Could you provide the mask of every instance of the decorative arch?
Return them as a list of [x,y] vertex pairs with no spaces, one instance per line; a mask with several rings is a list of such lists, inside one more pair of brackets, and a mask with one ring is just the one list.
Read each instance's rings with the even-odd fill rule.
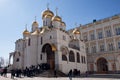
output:
[[57,51],[57,49],[55,45],[54,44],[46,43],[44,46],[43,44],[42,51],[44,54],[47,50],[46,49],[46,47],[48,47],[53,51]]
[[96,65],[97,63],[97,71],[100,72],[107,72],[108,70],[108,61],[103,57],[99,57],[101,58],[98,58]]
[[61,49],[62,55],[62,59],[63,61],[67,61],[67,55],[69,52],[67,47],[66,46],[62,46]]
[[75,62],[75,56],[73,51],[71,50],[69,53],[69,61],[71,62]]
[[54,69],[55,67],[55,52],[57,49],[55,46],[55,45],[47,43],[45,44],[44,44],[42,48],[42,52],[45,53],[47,58],[46,57],[47,61],[47,65],[48,63],[50,65],[50,69]]
[[66,46],[62,46],[60,49],[61,51],[65,50],[65,54],[64,52],[63,54],[67,55],[69,52],[68,48]]
[[68,46],[73,49],[80,50],[79,40],[77,39],[73,39],[69,42]]
[[9,54],[9,65],[11,65],[11,58],[13,61],[14,53],[14,52],[10,53]]

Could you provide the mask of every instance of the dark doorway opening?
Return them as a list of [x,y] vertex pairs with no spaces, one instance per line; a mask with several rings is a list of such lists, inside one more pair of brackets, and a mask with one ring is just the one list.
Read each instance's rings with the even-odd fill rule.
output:
[[51,65],[50,66],[50,69],[54,70],[55,68],[55,53],[56,52],[52,51],[52,46],[51,45],[47,43],[48,44],[43,45],[42,50],[43,53],[46,53],[47,59],[47,64]]

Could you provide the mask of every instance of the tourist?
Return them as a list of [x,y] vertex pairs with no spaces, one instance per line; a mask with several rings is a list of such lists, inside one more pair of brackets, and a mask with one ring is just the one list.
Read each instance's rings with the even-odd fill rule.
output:
[[13,68],[11,71],[11,79],[14,79],[15,74],[15,70]]
[[54,77],[57,77],[57,73],[55,68],[54,73]]
[[73,72],[72,74],[72,69],[71,69],[68,74],[69,77],[73,77],[72,76]]
[[5,77],[7,77],[7,67],[5,67],[3,71],[4,78]]

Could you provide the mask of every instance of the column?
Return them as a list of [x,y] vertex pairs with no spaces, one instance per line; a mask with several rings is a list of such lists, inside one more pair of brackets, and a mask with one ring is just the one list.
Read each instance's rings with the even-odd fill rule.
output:
[[89,53],[91,53],[91,49],[89,39],[89,32],[88,30],[88,35],[87,36],[88,40],[89,44],[88,42],[89,48]]
[[95,33],[96,45],[96,52],[100,51],[99,50],[98,46],[97,35],[96,30],[95,28]]
[[112,36],[116,36],[115,35],[113,26],[110,21],[110,24]]
[[105,51],[107,51],[107,44],[106,39],[104,39]]
[[115,35],[113,26],[110,21],[111,30],[113,39],[113,42],[114,50],[117,50],[116,42],[114,37]]
[[114,50],[117,50],[116,42],[114,36],[113,38],[113,44]]
[[104,27],[103,28],[103,33],[104,37],[103,35],[104,39],[104,43],[105,51],[107,51],[107,47],[106,38]]

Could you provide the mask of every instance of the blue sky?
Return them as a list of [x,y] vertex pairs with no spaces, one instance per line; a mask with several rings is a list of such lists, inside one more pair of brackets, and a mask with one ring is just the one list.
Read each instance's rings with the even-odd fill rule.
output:
[[49,6],[50,10],[51,10],[55,13],[56,6],[58,9],[58,15],[61,16],[62,16],[62,20],[66,23],[67,27],[67,29],[70,29],[76,27],[75,24],[76,23],[78,24],[76,25],[82,24],[86,24],[92,22],[93,18],[97,20],[112,16],[120,13],[120,0],[0,0],[0,38],[0,56],[4,57],[5,59],[8,58],[10,52],[13,52],[15,48],[15,41],[20,38],[22,38],[22,32],[23,32],[25,28],[25,24],[29,25],[28,26],[28,30],[31,30],[31,26],[35,16],[37,16],[37,20],[41,28],[42,24],[41,14],[46,8],[47,3],[51,4]]

